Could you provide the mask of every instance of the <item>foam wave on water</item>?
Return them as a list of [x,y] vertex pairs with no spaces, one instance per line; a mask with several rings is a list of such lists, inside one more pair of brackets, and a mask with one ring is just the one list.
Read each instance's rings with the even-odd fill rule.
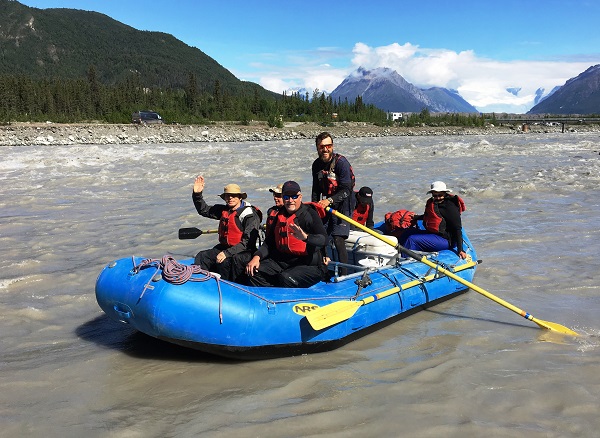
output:
[[16,277],[18,278],[4,279],[0,279],[0,289],[8,289],[9,286],[13,284],[24,280],[26,278],[22,277]]
[[27,306],[26,308],[20,309],[15,312],[15,315],[20,316],[18,317],[26,318],[30,320],[38,321],[42,321],[48,319],[48,317],[45,313],[43,309],[38,308],[31,306]]

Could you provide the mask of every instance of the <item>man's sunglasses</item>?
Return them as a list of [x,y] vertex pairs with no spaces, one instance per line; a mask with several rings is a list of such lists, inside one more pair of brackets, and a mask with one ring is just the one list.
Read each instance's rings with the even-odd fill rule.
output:
[[284,195],[282,196],[284,201],[286,201],[290,199],[290,198],[294,200],[298,199],[300,195],[301,194],[297,194],[295,195]]

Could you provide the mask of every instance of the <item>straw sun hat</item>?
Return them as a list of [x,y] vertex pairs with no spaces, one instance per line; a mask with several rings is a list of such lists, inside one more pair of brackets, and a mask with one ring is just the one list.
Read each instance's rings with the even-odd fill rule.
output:
[[225,199],[225,195],[239,195],[241,199],[245,199],[247,198],[247,194],[246,193],[241,191],[239,185],[235,184],[229,184],[224,187],[224,192],[219,196],[223,199]]
[[279,184],[275,187],[269,189],[270,192],[272,193],[281,195],[282,194],[282,190],[283,184],[284,183]]

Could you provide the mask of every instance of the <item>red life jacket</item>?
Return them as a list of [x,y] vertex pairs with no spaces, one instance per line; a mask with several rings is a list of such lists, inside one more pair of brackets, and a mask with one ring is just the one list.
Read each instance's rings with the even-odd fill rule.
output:
[[312,207],[317,211],[317,212],[320,218],[322,219],[326,218],[326,212],[324,208],[319,204],[315,202],[306,202],[302,204]]
[[279,213],[279,207],[274,206],[269,209],[267,213],[268,213],[265,223],[265,229],[268,230],[273,226],[276,221],[278,213]]
[[367,219],[369,215],[370,208],[370,204],[357,204],[357,205],[352,215],[352,219],[357,222],[363,225],[366,225]]
[[[322,193],[327,196],[330,196],[336,193],[339,184],[335,172],[335,167],[339,158],[346,158],[341,155],[336,153],[335,153],[329,167],[329,170],[322,170],[322,176],[321,180],[322,186]],[[351,184],[351,190],[353,190],[355,185],[355,178],[352,166],[350,164]]]
[[[433,200],[433,198],[428,198],[423,219],[423,224],[426,230],[434,233],[438,233],[444,235],[446,234],[446,222],[443,217],[439,214],[439,209],[437,204]],[[460,214],[466,210],[466,206],[463,200],[457,195],[447,195],[446,199],[450,200],[456,204],[459,209]]]
[[[275,209],[274,217],[275,218],[270,226],[274,227],[274,239],[276,247],[280,252],[299,256],[308,255],[307,246],[306,242],[295,238],[289,230],[289,225],[295,221],[298,211],[288,217],[285,216],[285,207],[281,207],[281,210]],[[302,204],[308,208],[314,208],[322,219],[326,217],[326,212],[318,203],[308,202]],[[300,210],[300,214],[308,214],[304,211]],[[269,227],[269,219],[267,219],[267,226]],[[266,233],[270,233],[268,228]]]
[[274,206],[268,209],[267,212],[267,218],[265,221],[265,235],[269,234],[270,230],[272,230],[275,225],[276,222],[277,224],[277,216],[279,213],[279,208],[281,207]]
[[412,223],[415,213],[411,211],[407,210],[399,210],[395,212],[389,212],[384,215],[387,231],[392,233],[397,231],[401,232],[405,229],[410,227]]
[[[273,206],[268,210],[268,214],[265,225],[266,234],[273,227],[277,220],[277,217],[280,211],[279,208],[284,208],[283,206],[279,207]],[[315,202],[306,202],[302,203],[315,209],[322,220],[326,217],[326,212],[324,208],[319,204]]]
[[259,219],[263,217],[259,210],[248,204],[244,203],[239,208],[232,212],[228,210],[222,210],[218,231],[219,237],[219,242],[224,245],[228,245],[230,247],[240,243],[243,235],[243,226],[239,216],[246,208],[250,208],[259,215]]
[[277,250],[283,253],[301,256],[308,255],[307,246],[306,242],[295,238],[289,229],[289,225],[294,222],[296,216],[296,212],[287,218],[283,213],[278,213],[276,221],[274,225],[274,239]]

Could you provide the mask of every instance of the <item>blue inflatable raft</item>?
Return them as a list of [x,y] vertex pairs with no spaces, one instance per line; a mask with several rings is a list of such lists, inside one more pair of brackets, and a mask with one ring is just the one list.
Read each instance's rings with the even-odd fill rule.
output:
[[[183,346],[234,359],[253,360],[320,352],[334,349],[406,316],[467,291],[467,287],[431,266],[413,259],[402,259],[394,248],[363,232],[353,232],[347,242],[355,271],[343,277],[334,276],[331,282],[321,282],[309,288],[256,288],[221,280],[218,275],[203,271],[192,273],[192,259],[179,261],[167,256],[161,259],[125,258],[111,262],[101,271],[96,284],[96,298],[103,311],[112,319],[153,337]],[[471,282],[477,263],[476,253],[467,236],[463,233],[465,250],[469,256],[463,261],[452,250],[425,255],[431,264]]]

